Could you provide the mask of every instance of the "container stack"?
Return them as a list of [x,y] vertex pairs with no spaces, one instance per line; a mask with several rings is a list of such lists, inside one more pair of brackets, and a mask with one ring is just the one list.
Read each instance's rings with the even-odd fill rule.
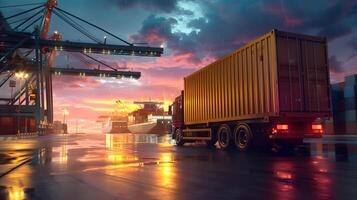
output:
[[343,134],[346,132],[345,119],[345,113],[344,88],[344,82],[340,83],[336,83],[331,85],[331,95],[332,107],[333,117],[332,121],[328,121],[325,126],[326,128],[326,133],[329,134]]
[[357,75],[353,75],[345,77],[344,97],[345,105],[345,118],[346,122],[356,122],[357,120]]
[[331,96],[332,104],[333,118],[334,122],[344,122],[345,120],[345,112],[344,114],[345,109],[344,92],[344,82],[340,83],[336,83],[331,85]]
[[[357,134],[357,74],[345,77],[345,81],[341,83],[331,84],[331,94],[333,113],[333,130],[327,130],[327,133],[336,134]],[[329,124],[326,125],[329,127]]]
[[26,117],[0,117],[0,135],[13,135],[19,133],[29,133],[36,132],[35,123],[35,122],[34,118]]

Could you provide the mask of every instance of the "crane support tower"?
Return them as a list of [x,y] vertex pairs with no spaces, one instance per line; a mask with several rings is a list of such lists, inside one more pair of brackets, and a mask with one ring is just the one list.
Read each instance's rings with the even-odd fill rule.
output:
[[[45,3],[37,3],[12,6],[28,6],[35,5],[35,7],[10,16],[3,16],[0,11],[0,89],[7,91],[10,84],[13,85],[15,77],[20,79],[20,87],[11,87],[11,95],[0,97],[0,126],[4,129],[2,134],[9,134],[23,132],[36,132],[40,133],[50,132],[53,125],[53,102],[52,75],[93,76],[107,78],[128,78],[139,79],[142,73],[138,72],[119,69],[106,64],[99,60],[91,56],[91,54],[106,55],[117,55],[151,57],[157,57],[161,56],[163,52],[163,48],[144,46],[138,46],[124,40],[110,32],[69,12],[59,8],[57,0],[49,0]],[[79,53],[92,61],[100,64],[109,69],[99,69],[64,67],[56,67],[54,61],[58,52]],[[51,36],[49,33],[51,22],[54,16],[59,18],[77,30],[86,37],[95,42],[81,42],[63,41],[60,33],[56,30]],[[111,44],[99,40],[87,30],[80,23],[85,24],[104,33],[120,42],[122,44]]]

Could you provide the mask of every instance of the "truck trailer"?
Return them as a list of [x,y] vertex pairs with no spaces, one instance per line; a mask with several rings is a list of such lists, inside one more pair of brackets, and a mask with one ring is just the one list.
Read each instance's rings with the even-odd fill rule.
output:
[[186,142],[192,142],[202,140],[206,141],[207,145],[212,146],[217,142],[222,149],[229,149],[234,146],[241,151],[246,151],[259,144],[286,144],[297,145],[302,143],[304,138],[311,138],[321,137],[324,132],[323,121],[331,117],[330,84],[328,61],[327,43],[325,38],[281,31],[274,29],[233,52],[184,78],[184,89],[174,102],[172,106],[173,121],[172,126],[172,132],[178,146],[182,146]]

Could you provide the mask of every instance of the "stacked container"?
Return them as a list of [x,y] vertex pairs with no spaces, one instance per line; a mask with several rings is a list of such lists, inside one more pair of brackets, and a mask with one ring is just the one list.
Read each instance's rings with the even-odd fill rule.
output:
[[19,132],[21,133],[25,133],[27,130],[27,133],[36,132],[35,125],[35,119],[30,117],[0,117],[0,135],[13,135]]
[[357,122],[357,75],[353,75],[345,77],[344,97],[345,107],[345,118],[346,122]]
[[332,102],[333,118],[335,122],[344,122],[345,120],[345,110],[344,91],[344,82],[340,83],[336,83],[331,85],[331,96]]
[[[332,134],[357,134],[357,74],[345,77],[345,81],[341,83],[331,84],[331,95],[333,112],[333,132],[327,131]],[[330,127],[331,124],[327,124],[327,127]]]

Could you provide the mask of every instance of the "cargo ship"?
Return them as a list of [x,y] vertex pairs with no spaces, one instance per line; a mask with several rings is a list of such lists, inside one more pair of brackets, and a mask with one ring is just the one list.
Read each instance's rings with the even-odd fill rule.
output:
[[129,133],[128,126],[128,117],[125,111],[126,107],[126,105],[120,100],[118,100],[114,103],[116,103],[116,107],[110,116],[99,116],[97,120],[97,122],[102,123],[102,132],[105,133],[115,134],[120,133]]
[[150,101],[146,102],[134,102],[134,104],[138,104],[143,107],[133,112],[128,114],[128,128],[131,133],[138,134],[165,134],[169,133],[171,126],[172,117],[162,108],[163,102],[155,102]]
[[103,124],[102,129],[103,133],[113,133],[111,134],[120,133],[129,133],[128,127],[128,123],[126,119],[115,117],[110,117],[107,121],[107,122]]

